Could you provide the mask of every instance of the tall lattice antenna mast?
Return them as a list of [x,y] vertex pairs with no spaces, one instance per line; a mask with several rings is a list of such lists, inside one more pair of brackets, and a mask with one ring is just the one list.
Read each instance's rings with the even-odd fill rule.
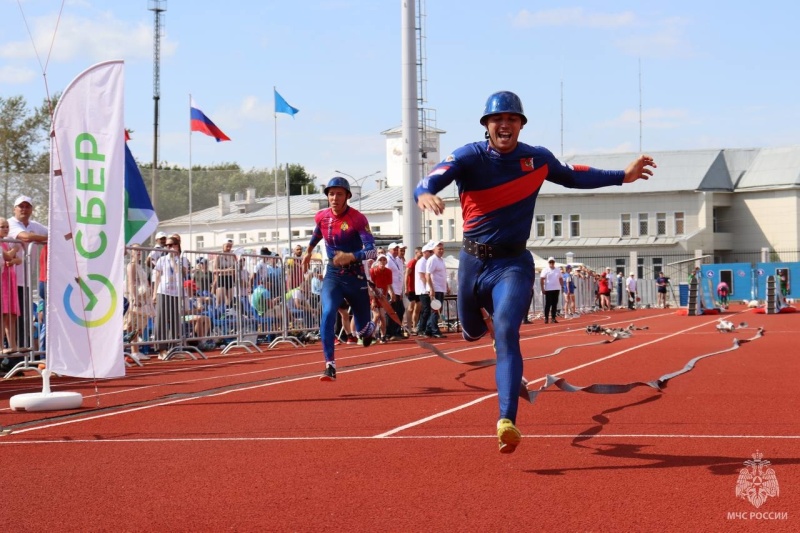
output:
[[148,0],[148,10],[154,11],[153,56],[153,89],[154,111],[153,153],[152,172],[151,199],[155,211],[157,204],[157,191],[156,187],[158,174],[159,130],[160,71],[161,39],[164,31],[163,26],[162,15],[167,9],[166,0]]
[[426,62],[427,58],[426,47],[426,11],[425,0],[417,0],[417,21],[416,25],[417,47],[418,93],[418,125],[419,133],[421,177],[426,176],[431,169],[438,161],[428,161],[428,154],[438,151],[434,141],[435,134],[433,130],[436,126],[436,110],[426,107],[427,99],[427,73]]

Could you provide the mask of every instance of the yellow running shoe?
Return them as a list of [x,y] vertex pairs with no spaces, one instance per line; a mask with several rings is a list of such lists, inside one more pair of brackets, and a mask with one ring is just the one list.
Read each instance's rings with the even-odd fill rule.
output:
[[513,453],[521,441],[521,434],[512,421],[508,419],[500,419],[497,424],[497,432],[499,448],[500,453],[506,454]]

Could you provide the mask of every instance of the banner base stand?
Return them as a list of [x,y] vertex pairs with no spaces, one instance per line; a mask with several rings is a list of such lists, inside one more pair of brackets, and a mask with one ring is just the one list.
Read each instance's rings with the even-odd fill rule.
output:
[[43,385],[43,391],[40,393],[29,393],[16,395],[11,397],[9,403],[11,410],[16,411],[43,411],[56,410],[77,409],[82,405],[83,397],[80,393],[74,392],[51,392],[50,387],[50,380],[51,372],[49,368],[42,371]]
[[10,398],[10,408],[14,411],[43,411],[56,410],[77,409],[82,405],[83,397],[80,393],[74,392],[53,392],[51,393],[31,393],[15,395]]

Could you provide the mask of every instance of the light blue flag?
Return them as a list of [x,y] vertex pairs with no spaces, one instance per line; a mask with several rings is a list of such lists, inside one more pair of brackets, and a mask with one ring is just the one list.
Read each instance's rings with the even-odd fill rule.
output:
[[284,113],[288,114],[292,116],[299,112],[299,109],[295,108],[288,104],[284,98],[274,89],[275,101],[275,113]]
[[125,214],[124,223],[126,244],[142,244],[157,229],[159,221],[148,194],[142,175],[126,143],[125,148]]

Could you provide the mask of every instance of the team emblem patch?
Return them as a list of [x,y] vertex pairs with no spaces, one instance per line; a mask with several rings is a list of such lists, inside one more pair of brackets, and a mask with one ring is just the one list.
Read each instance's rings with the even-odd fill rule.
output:
[[340,230],[344,232],[348,230],[349,228],[349,226],[347,222],[342,222],[341,227],[340,225]]
[[520,160],[521,169],[524,171],[529,172],[534,170],[534,162],[533,158],[525,158]]

